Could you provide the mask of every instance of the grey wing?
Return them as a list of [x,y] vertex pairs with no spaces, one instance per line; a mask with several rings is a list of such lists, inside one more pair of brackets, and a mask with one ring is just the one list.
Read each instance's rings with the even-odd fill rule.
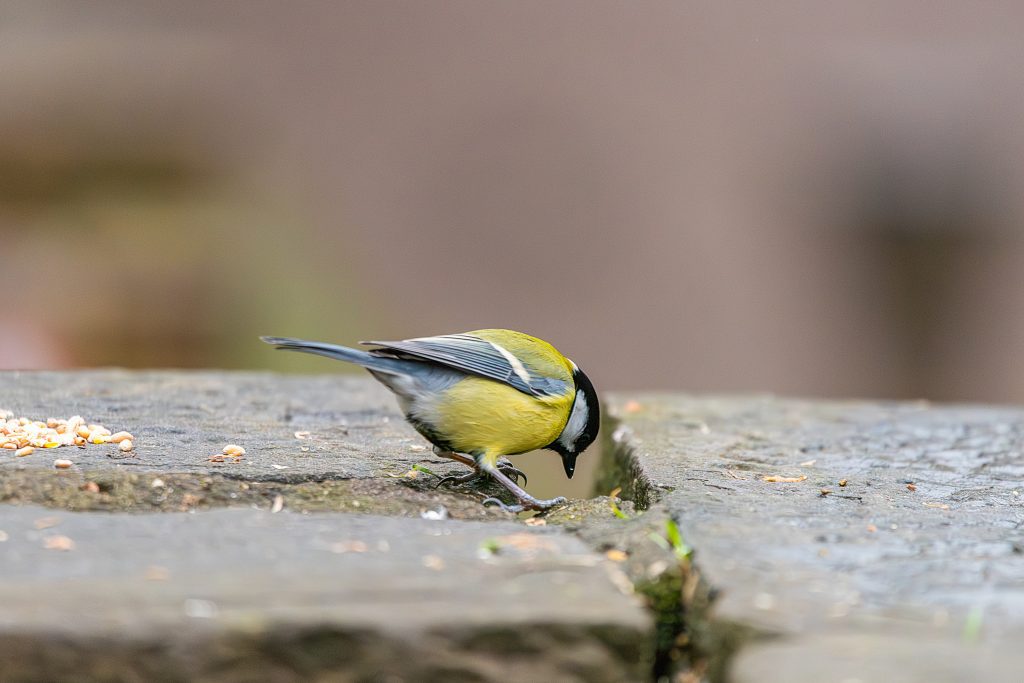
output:
[[456,334],[396,341],[373,341],[360,343],[384,347],[369,352],[375,354],[419,359],[440,364],[471,374],[504,383],[526,394],[538,396],[564,394],[568,387],[564,381],[532,375],[527,368],[504,350],[485,340],[469,335]]

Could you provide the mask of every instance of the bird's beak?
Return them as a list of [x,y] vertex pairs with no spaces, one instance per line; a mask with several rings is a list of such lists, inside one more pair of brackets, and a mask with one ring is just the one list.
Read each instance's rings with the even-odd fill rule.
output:
[[576,462],[577,454],[565,453],[561,455],[563,464],[564,470],[568,478],[571,479],[574,473]]

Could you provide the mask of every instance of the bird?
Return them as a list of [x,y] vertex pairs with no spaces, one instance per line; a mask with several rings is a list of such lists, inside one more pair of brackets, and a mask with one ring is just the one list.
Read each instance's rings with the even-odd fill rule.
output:
[[482,329],[468,332],[390,341],[359,342],[376,348],[362,350],[334,344],[283,337],[260,337],[264,342],[280,349],[320,355],[362,366],[394,394],[408,423],[433,445],[434,454],[474,467],[474,473],[454,479],[464,481],[487,475],[509,490],[518,502],[512,506],[492,497],[482,501],[510,512],[543,511],[566,502],[566,498],[536,499],[517,484],[519,473],[505,457],[540,449],[549,449],[559,455],[567,478],[572,478],[578,457],[597,437],[600,427],[600,404],[594,385],[580,368],[548,342],[521,332],[504,329]]

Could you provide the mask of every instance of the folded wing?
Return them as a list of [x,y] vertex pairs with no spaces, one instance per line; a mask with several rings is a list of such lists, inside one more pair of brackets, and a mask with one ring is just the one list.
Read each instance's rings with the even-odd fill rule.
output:
[[495,343],[468,334],[456,334],[396,341],[372,341],[360,343],[382,347],[369,352],[375,355],[416,359],[437,363],[471,374],[504,383],[524,393],[536,396],[552,396],[565,394],[568,389],[567,383],[562,380],[538,376],[507,350]]

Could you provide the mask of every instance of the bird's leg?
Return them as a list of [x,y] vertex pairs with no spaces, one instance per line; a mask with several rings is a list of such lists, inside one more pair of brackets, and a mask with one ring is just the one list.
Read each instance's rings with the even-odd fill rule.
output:
[[[481,469],[476,460],[472,457],[434,447],[434,453],[439,456],[465,464],[473,468],[475,472],[464,475],[451,475],[444,477],[438,482],[437,486],[447,483],[452,483],[456,485],[473,482],[487,476]],[[519,478],[523,478],[524,484],[528,481],[526,475],[512,464],[507,458],[499,458],[497,462],[498,469],[512,477],[518,482]]]
[[484,499],[483,504],[493,503],[508,512],[518,513],[528,509],[542,511],[566,502],[566,498],[561,497],[545,500],[540,500],[532,496],[510,479],[498,469],[497,464],[488,462],[485,457],[480,464],[481,469],[496,480],[517,497],[519,504],[515,505],[507,505],[495,497]]
[[477,464],[475,459],[469,456],[446,450],[440,448],[435,446],[433,449],[434,455],[459,462],[473,468],[474,470],[478,469]]

